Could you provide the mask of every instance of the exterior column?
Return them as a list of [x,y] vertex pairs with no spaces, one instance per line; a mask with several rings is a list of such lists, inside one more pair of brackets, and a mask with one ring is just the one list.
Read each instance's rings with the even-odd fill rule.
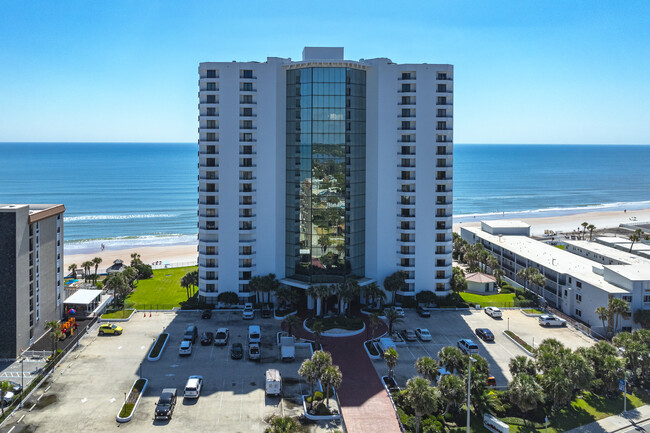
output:
[[321,310],[321,306],[322,302],[321,298],[319,298],[317,299],[316,308],[316,315],[320,314]]
[[313,310],[314,308],[314,300],[313,296],[307,296],[307,307],[309,310]]

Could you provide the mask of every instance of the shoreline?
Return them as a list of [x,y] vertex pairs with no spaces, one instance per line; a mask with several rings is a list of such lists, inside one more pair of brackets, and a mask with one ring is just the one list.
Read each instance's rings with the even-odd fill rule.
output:
[[[552,230],[557,233],[570,233],[579,228],[581,223],[585,221],[595,225],[597,229],[616,228],[623,223],[650,221],[650,207],[649,209],[604,211],[596,212],[594,211],[555,216],[535,216],[524,218],[514,217],[508,214],[502,215],[497,214],[473,217],[471,221],[453,222],[453,232],[459,232],[461,227],[480,226],[480,220],[519,219],[531,225],[531,235],[543,235],[545,230]],[[100,256],[103,260],[99,271],[103,271],[117,259],[122,259],[125,263],[130,263],[130,254],[136,252],[140,254],[143,262],[149,264],[159,261],[165,264],[174,265],[182,264],[186,266],[198,262],[197,242],[189,243],[185,242],[177,244],[146,246],[136,245],[118,249],[107,247],[103,252],[99,246],[91,250],[87,249],[75,254],[66,254],[64,260],[64,271],[67,275],[67,269],[70,264],[74,263],[80,266],[82,262]],[[636,222],[629,219],[636,218]]]

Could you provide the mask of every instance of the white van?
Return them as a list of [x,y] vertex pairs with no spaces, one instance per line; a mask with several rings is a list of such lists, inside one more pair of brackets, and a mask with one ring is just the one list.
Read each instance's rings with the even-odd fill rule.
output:
[[385,338],[380,338],[380,339],[377,345],[382,355],[389,349],[393,349],[397,350],[397,348],[395,344],[392,340],[392,339],[388,337],[383,337]]
[[265,391],[266,395],[275,395],[279,396],[282,392],[282,383],[281,376],[279,370],[275,369],[270,369],[266,371],[266,380]]
[[249,326],[248,337],[248,342],[251,343],[261,343],[261,334],[260,327],[256,325],[251,325]]

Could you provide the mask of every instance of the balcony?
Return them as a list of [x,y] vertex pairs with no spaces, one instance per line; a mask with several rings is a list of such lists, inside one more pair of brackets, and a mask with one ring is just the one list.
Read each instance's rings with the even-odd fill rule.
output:
[[198,154],[199,157],[213,157],[219,154],[220,153],[216,150],[208,152],[209,151],[199,151]]

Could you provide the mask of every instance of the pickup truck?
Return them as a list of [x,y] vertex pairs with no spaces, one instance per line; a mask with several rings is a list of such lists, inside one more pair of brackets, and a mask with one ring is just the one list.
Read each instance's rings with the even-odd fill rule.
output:
[[553,326],[560,327],[568,326],[566,320],[560,318],[552,315],[543,315],[538,318],[539,324],[542,326],[549,327]]

